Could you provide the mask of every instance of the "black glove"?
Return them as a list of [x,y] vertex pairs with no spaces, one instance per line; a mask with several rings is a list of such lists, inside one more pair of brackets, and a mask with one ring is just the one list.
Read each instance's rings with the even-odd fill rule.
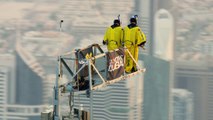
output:
[[102,41],[103,45],[106,45],[106,43],[103,39],[103,43]]
[[146,42],[146,41],[143,42],[138,45],[139,46],[144,46]]

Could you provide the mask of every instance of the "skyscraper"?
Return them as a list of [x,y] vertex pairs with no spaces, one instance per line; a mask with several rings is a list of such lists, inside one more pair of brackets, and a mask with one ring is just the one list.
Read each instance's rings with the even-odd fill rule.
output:
[[17,85],[16,90],[16,102],[17,104],[30,105],[40,105],[44,102],[42,102],[43,98],[43,86],[42,81],[45,77],[44,71],[41,66],[36,60],[35,57],[26,50],[25,47],[22,46],[21,42],[17,41],[16,50],[16,69],[17,74],[16,79],[17,83],[15,84]]
[[[212,54],[211,56],[212,50],[211,46],[212,36],[212,11],[206,6],[211,6],[212,1],[193,1],[189,2],[186,0],[181,2],[179,1],[174,1],[173,7],[175,11],[176,15],[176,40],[175,46],[176,50],[175,56],[176,60],[175,65],[175,88],[185,89],[193,93],[194,99],[194,120],[212,120],[213,116],[213,109],[212,105],[213,101],[212,94],[213,83],[212,85],[213,80],[212,73],[213,75]],[[196,9],[198,5],[201,9]]]
[[164,9],[160,9],[155,15],[155,19],[154,34],[155,38],[154,39],[154,56],[156,56],[162,59],[169,60],[173,60],[173,53],[174,49],[173,45],[174,41],[174,27],[173,18],[171,14],[166,10]]
[[2,119],[6,118],[7,114],[7,104],[10,103],[15,103],[15,79],[14,61],[15,63],[14,58],[12,55],[6,54],[1,54],[0,57],[0,89],[0,118]]
[[[152,41],[150,47],[150,51],[148,55],[141,54],[140,59],[144,61],[145,68],[147,69],[144,80],[144,108],[143,110],[144,120],[170,120],[172,117],[172,104],[171,102],[172,98],[171,93],[171,89],[173,86],[173,75],[174,71],[173,62],[173,42],[174,40],[172,34],[174,27],[173,29],[172,19],[171,15],[165,10],[160,10],[156,13],[155,17],[156,16],[154,20],[154,28],[152,32]],[[163,26],[165,22],[169,22],[169,25]],[[166,33],[170,32],[171,30],[171,35]]]
[[[17,102],[23,104],[36,105],[47,104],[49,101],[49,97],[53,95],[48,93],[53,90],[49,86],[53,86],[54,78],[51,79],[50,75],[55,74],[55,70],[57,55],[68,49],[70,50],[69,46],[71,45],[70,41],[72,41],[72,37],[64,33],[62,33],[51,31],[36,32],[34,31],[29,31],[24,34],[22,38],[19,38],[22,40],[17,41],[16,50],[16,59],[17,65],[16,63],[17,75],[17,88],[17,94],[19,94],[19,96],[17,96]],[[30,92],[37,96],[39,100],[35,100],[31,93],[23,97],[19,97],[23,95],[21,94],[26,94],[26,91]]]
[[13,55],[9,54],[1,54],[0,57],[0,98],[0,119],[3,120],[12,120],[10,119],[17,120],[27,120],[29,119],[25,116],[34,116],[31,114],[36,114],[34,110],[37,110],[37,114],[38,116],[38,112],[42,111],[42,106],[37,106],[17,105],[16,102],[16,88],[17,88],[15,79],[16,77],[16,75],[15,70],[16,72],[15,65],[15,58]]
[[0,66],[0,86],[1,84],[0,90],[0,94],[1,92],[0,97],[0,112],[1,110],[0,115],[0,117],[1,119],[6,118],[6,111],[7,97],[7,93],[8,95],[7,91],[5,91],[7,88],[7,81],[9,76],[9,72],[7,68],[3,67]]
[[212,119],[213,111],[212,103],[213,99],[212,97],[213,87],[212,82],[213,84],[213,72],[212,70],[213,66],[211,62],[207,62],[207,58],[200,58],[204,60],[197,60],[195,59],[196,55],[197,54],[193,55],[183,56],[175,63],[175,88],[185,89],[192,92],[194,97],[194,119],[197,120],[210,120]]
[[170,93],[172,81],[173,80],[171,76],[172,72],[173,72],[171,68],[172,68],[172,63],[171,61],[167,61],[159,58],[148,55],[140,55],[140,59],[144,61],[144,67],[147,69],[144,76],[144,89],[143,116],[143,120],[170,120],[170,118],[169,118],[172,111],[171,108],[171,98]]
[[153,54],[154,46],[154,42],[155,36],[154,38],[155,20],[155,13],[160,9],[166,9],[172,7],[170,6],[172,2],[169,0],[135,0],[135,4],[134,9],[132,12],[132,14],[138,14],[139,16],[139,21],[138,23],[141,28],[142,26],[142,29],[144,32],[147,38],[146,52],[151,55]]
[[5,89],[7,94],[6,93],[7,99],[7,101],[5,102],[12,104],[16,103],[15,102],[16,93],[15,95],[16,86],[16,82],[15,79],[16,75],[15,70],[16,72],[15,67],[15,57],[13,55],[9,54],[1,54],[0,57],[0,67],[1,67],[3,71],[5,71],[6,74],[5,74],[7,77],[6,82],[6,86],[3,86],[7,88]]
[[183,89],[172,89],[173,103],[173,107],[174,111],[173,116],[173,120],[194,120],[193,117],[193,109],[194,111],[193,107],[194,103],[193,94],[187,90]]

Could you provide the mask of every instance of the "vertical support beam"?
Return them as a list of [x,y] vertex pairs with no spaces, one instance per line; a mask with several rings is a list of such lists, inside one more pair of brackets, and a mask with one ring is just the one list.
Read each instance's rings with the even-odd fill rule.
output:
[[59,55],[58,60],[58,64],[56,70],[56,80],[54,90],[54,102],[53,100],[54,104],[54,109],[53,113],[54,111],[54,117],[53,115],[54,119],[55,120],[60,120],[59,113],[59,79],[61,76],[61,72],[62,74],[61,69],[61,59]]
[[88,64],[88,67],[89,77],[90,91],[90,120],[93,120],[93,96],[92,83],[92,76],[91,72],[92,74],[91,65],[91,60],[89,59],[87,60]]
[[69,116],[71,119],[72,120],[74,119],[74,92],[72,91],[71,93],[70,91],[69,100],[70,114]]

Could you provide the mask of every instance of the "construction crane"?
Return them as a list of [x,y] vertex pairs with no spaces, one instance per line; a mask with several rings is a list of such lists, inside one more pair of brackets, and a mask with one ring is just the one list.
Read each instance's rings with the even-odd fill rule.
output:
[[[41,113],[41,120],[93,120],[93,91],[103,88],[107,86],[128,78],[130,78],[135,75],[145,71],[147,69],[142,69],[135,60],[129,51],[125,48],[118,49],[114,51],[108,52],[104,52],[100,45],[96,44],[93,44],[85,48],[78,49],[60,56],[58,56],[58,60],[56,75],[56,79],[54,88],[53,103],[53,107],[50,109]],[[89,111],[85,111],[81,109],[74,108],[74,94],[84,94],[90,98],[90,107]],[[60,114],[60,99],[61,95],[66,93],[70,94],[69,95],[69,100],[67,101],[69,104],[69,113],[66,117]],[[125,58],[125,54],[129,54],[131,58],[137,66],[137,71],[130,73],[125,73],[124,66]],[[63,77],[64,71],[65,69],[71,78],[68,82],[64,83],[60,83],[60,81]],[[100,59],[102,64],[97,65],[96,62]],[[67,63],[73,63],[72,66]],[[116,74],[112,73],[116,71],[118,72]]]

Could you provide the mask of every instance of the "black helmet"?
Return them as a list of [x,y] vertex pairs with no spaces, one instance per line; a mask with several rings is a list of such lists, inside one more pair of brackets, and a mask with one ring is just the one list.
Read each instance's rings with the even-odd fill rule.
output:
[[114,25],[120,25],[120,20],[119,19],[115,19],[114,21]]
[[130,23],[134,23],[137,24],[138,15],[135,15],[130,18]]

